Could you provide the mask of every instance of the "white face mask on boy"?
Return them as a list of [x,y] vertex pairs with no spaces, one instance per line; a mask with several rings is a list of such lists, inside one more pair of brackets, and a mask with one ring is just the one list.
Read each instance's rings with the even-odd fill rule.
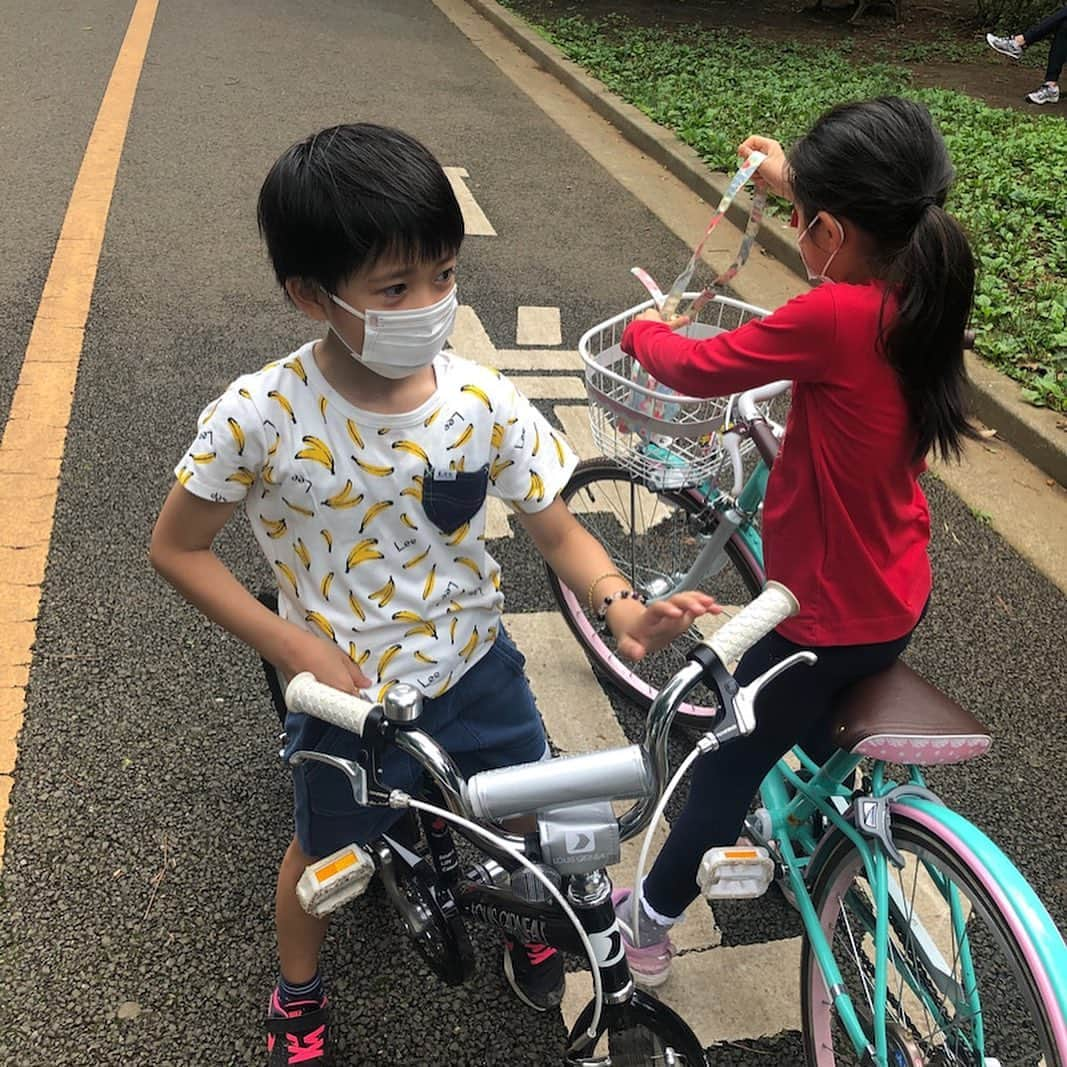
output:
[[455,286],[439,302],[423,308],[404,310],[370,310],[362,313],[332,293],[327,292],[328,299],[365,323],[362,354],[358,352],[331,326],[335,334],[355,359],[380,376],[395,380],[406,378],[429,365],[442,350],[453,330],[458,304],[457,290]]
[[801,260],[804,266],[809,282],[815,285],[827,283],[833,283],[833,279],[828,277],[827,272],[830,266],[844,242],[845,236],[843,228],[840,223],[832,216],[828,215],[824,216],[830,219],[838,229],[841,237],[841,242],[829,256],[820,272],[814,272],[809,265],[803,251],[802,240],[809,232],[818,219],[818,213],[798,236],[796,241]]

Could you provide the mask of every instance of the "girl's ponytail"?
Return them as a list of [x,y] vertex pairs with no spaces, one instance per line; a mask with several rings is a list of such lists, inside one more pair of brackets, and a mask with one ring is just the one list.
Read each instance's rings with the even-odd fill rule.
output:
[[[821,210],[851,221],[874,241],[878,277],[886,283],[882,343],[885,356],[898,375],[907,403],[916,439],[915,456],[921,459],[932,447],[944,458],[959,456],[963,438],[977,436],[965,413],[966,374],[963,359],[963,337],[972,304],[975,270],[973,256],[962,228],[942,207],[955,174],[943,140],[924,106],[894,96],[841,105],[824,114],[789,152],[792,186],[797,204],[809,220]],[[891,300],[897,306],[892,316],[886,315]]]
[[960,458],[962,438],[978,436],[966,417],[966,376],[963,354],[963,336],[970,314],[976,269],[968,240],[956,220],[934,199],[928,199],[919,207],[919,216],[907,241],[893,258],[888,279],[897,295],[898,306],[883,341],[887,359],[897,373],[907,401],[916,435],[915,458],[920,458],[932,449],[943,459]]

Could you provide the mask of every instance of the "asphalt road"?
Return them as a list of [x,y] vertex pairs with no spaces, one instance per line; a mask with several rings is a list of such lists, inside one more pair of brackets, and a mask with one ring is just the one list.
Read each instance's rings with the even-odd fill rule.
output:
[[[240,372],[287,352],[312,334],[276,289],[255,225],[255,196],[270,163],[289,143],[326,124],[357,119],[393,123],[421,137],[446,165],[461,166],[499,237],[468,239],[461,261],[461,300],[475,308],[495,344],[512,348],[518,305],[559,306],[567,349],[585,328],[640,299],[627,269],[637,262],[666,277],[685,260],[685,248],[490,64],[427,0],[324,0],[312,5],[273,0],[188,1],[160,6],[120,168],[86,336],[65,458],[0,884],[0,1062],[13,1065],[252,1064],[262,1060],[261,1020],[273,974],[272,898],[277,862],[291,832],[288,775],[275,757],[274,725],[254,655],[185,607],[146,565],[148,533],[203,403]],[[1064,596],[931,478],[937,594],[908,659],[992,726],[998,741],[989,759],[931,774],[933,785],[996,838],[1037,887],[1062,925],[1066,912]],[[5,416],[39,294],[91,123],[133,3],[91,0],[72,13],[11,0],[0,48],[1,179],[7,200],[5,256],[0,257],[0,419]],[[324,961],[337,1007],[342,1062],[366,1064],[542,1064],[558,1061],[564,1031],[559,1016],[535,1017],[513,1002],[499,973],[496,936],[478,933],[482,967],[470,986],[447,991],[418,964],[376,888],[334,924]],[[512,612],[551,610],[542,571],[521,536],[496,545]],[[728,944],[791,936],[798,931],[790,910],[768,897],[765,908],[729,907],[716,912]],[[748,1048],[714,1049],[715,1063],[797,1063],[799,1036],[786,1033]],[[220,539],[222,556],[254,587],[268,580],[241,521]],[[639,716],[615,700],[624,729],[636,732]]]

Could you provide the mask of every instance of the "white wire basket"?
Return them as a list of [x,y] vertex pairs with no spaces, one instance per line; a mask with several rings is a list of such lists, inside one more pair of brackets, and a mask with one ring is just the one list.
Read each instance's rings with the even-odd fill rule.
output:
[[[622,351],[619,343],[628,324],[639,314],[655,305],[650,299],[588,330],[579,340],[579,350],[584,364],[592,437],[600,453],[619,462],[653,489],[672,489],[699,485],[716,478],[725,458],[720,434],[730,397],[696,398],[681,395],[656,382],[633,358]],[[770,314],[766,310],[717,294],[700,309],[693,322],[678,332],[693,338],[711,337]],[[753,443],[745,438],[741,450],[749,450]],[[687,293],[685,299],[692,300],[699,294]]]

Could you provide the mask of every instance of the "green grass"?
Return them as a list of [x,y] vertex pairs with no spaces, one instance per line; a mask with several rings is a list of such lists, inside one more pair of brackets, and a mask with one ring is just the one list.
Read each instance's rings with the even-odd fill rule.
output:
[[[671,129],[715,170],[733,171],[737,146],[749,133],[764,133],[787,144],[803,134],[817,116],[838,102],[895,93],[921,101],[929,108],[944,135],[958,173],[949,205],[968,231],[980,266],[973,319],[978,354],[1023,384],[1023,396],[1033,404],[1067,412],[1067,124],[1059,114],[1031,116],[992,107],[957,91],[912,88],[910,71],[896,63],[856,63],[826,47],[768,41],[725,30],[704,30],[697,34],[634,26],[615,15],[593,22],[577,15],[542,19],[535,27],[564,53],[659,124]],[[523,14],[523,3],[505,0],[505,4]]]

